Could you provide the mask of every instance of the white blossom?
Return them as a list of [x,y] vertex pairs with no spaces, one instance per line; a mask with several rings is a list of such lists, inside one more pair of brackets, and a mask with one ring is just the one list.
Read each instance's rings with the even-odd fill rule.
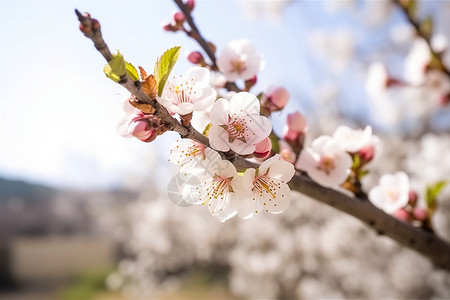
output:
[[202,111],[212,104],[216,98],[216,92],[210,85],[210,73],[208,69],[200,67],[192,67],[187,71],[185,75],[173,76],[169,78],[165,86],[161,97],[157,97],[158,102],[162,104],[170,113],[174,114],[185,115],[195,111]]
[[228,151],[230,149],[239,154],[252,154],[255,150],[255,145],[262,141],[270,134],[272,127],[270,121],[265,117],[260,115],[260,104],[258,99],[253,95],[247,92],[240,92],[233,96],[230,101],[224,99],[220,99],[215,102],[210,113],[210,117],[212,125],[209,131],[209,139],[211,148],[220,151]]
[[368,195],[370,200],[374,205],[383,210],[387,213],[393,213],[399,209],[403,207],[408,203],[409,195],[409,180],[407,175],[403,172],[398,172],[395,174],[386,174],[381,177],[378,186],[376,186],[370,190]]
[[307,148],[302,151],[296,165],[297,168],[306,171],[311,178],[318,183],[326,187],[336,187],[344,182],[349,174],[349,170],[352,165],[352,160],[350,155],[345,150],[340,147],[336,141],[329,136],[321,136],[313,141],[311,148]]
[[242,198],[236,203],[239,216],[243,218],[248,218],[253,216],[259,212],[268,212],[276,214],[283,212],[289,206],[291,197],[290,190],[287,184],[294,175],[295,171],[292,164],[281,159],[279,155],[275,155],[262,163],[258,169],[248,168],[243,175],[243,184],[246,186],[251,186],[252,196],[247,198]]
[[346,126],[341,126],[336,129],[333,135],[334,139],[341,148],[348,152],[352,153],[357,152],[362,149],[362,148],[371,144],[373,136],[372,135],[372,130],[371,126],[366,126],[364,130],[355,130],[350,128]]
[[217,59],[217,65],[219,69],[224,75],[228,81],[234,81],[238,79],[248,80],[255,76],[264,66],[265,63],[262,55],[256,52],[256,49],[250,41],[246,39],[238,39],[231,42],[223,48]]

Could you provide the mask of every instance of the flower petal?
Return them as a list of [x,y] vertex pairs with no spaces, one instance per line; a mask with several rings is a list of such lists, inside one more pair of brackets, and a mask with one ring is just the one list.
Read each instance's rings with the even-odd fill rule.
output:
[[238,114],[242,112],[248,114],[254,114],[259,115],[260,111],[260,103],[257,97],[250,93],[246,92],[239,92],[232,97],[230,101],[230,113],[234,113]]
[[211,148],[212,148],[218,151],[222,151],[224,152],[230,150],[230,146],[228,142],[229,135],[228,134],[225,130],[217,125],[212,125],[209,131],[209,132],[208,136]]
[[230,102],[222,98],[216,101],[211,109],[210,114],[210,119],[213,125],[223,125],[228,123],[228,116],[230,104]]

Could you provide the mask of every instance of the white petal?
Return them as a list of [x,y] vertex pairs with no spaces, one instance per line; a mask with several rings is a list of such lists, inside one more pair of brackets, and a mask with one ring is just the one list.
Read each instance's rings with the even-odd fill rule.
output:
[[187,81],[191,81],[192,78],[195,84],[196,85],[203,86],[208,85],[209,87],[210,79],[210,72],[207,68],[199,67],[192,67],[186,72],[185,77]]
[[246,219],[252,217],[256,209],[257,205],[256,199],[251,191],[251,189],[256,170],[252,168],[248,168],[244,173],[243,177],[241,182],[243,186],[248,188],[251,192],[245,197],[236,197],[235,201],[236,209],[240,218]]
[[191,103],[181,103],[177,105],[178,109],[177,113],[180,115],[186,115],[192,112],[193,112],[193,104]]
[[274,198],[267,194],[263,194],[263,197],[259,200],[263,201],[263,205],[266,211],[276,214],[280,213],[284,211],[289,207],[291,200],[291,192],[289,186],[285,183],[283,183],[279,180],[274,179],[274,183],[280,184],[276,190],[276,197]]
[[208,107],[213,104],[216,99],[217,92],[213,89],[209,87],[205,87],[207,88],[204,88],[201,96],[202,99],[193,103],[193,110],[196,111],[204,110]]
[[260,142],[270,135],[271,130],[272,132],[272,127],[271,123],[268,118],[259,115],[251,114],[244,117],[245,123],[248,129],[245,136],[246,142],[252,144],[256,144]]
[[231,149],[232,150],[238,154],[245,155],[252,154],[255,150],[255,144],[251,144],[243,142],[238,139],[236,139],[229,143],[229,145]]
[[312,150],[312,149],[308,148],[307,149],[303,149],[296,164],[297,169],[299,169],[307,172],[307,171],[311,169],[316,168],[320,160],[320,155]]
[[238,114],[242,112],[248,114],[254,114],[259,115],[260,111],[260,103],[257,97],[250,93],[246,92],[239,92],[231,98],[230,103],[230,113],[234,113]]
[[223,125],[228,124],[228,116],[230,104],[227,100],[220,98],[222,99],[219,99],[214,103],[212,108],[210,112],[210,119],[213,125]]
[[271,167],[270,168],[268,174],[269,177],[287,182],[291,180],[295,173],[295,171],[294,166],[290,163],[279,159],[269,166]]
[[222,151],[224,152],[230,150],[230,148],[228,140],[229,136],[227,132],[222,128],[217,125],[212,125],[209,131],[208,137],[211,148],[212,148],[218,151]]

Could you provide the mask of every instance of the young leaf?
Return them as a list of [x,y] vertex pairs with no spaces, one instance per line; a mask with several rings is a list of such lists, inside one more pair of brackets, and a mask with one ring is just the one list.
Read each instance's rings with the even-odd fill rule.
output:
[[280,153],[281,149],[277,136],[272,132],[269,136],[270,141],[271,139],[272,147],[272,152],[276,153]]
[[119,82],[121,77],[125,74],[126,70],[125,61],[122,54],[118,51],[117,50],[117,54],[112,54],[113,57],[104,68],[104,72],[108,78],[109,78],[116,82]]
[[154,76],[158,84],[158,96],[161,96],[163,90],[171,71],[175,64],[179,56],[181,47],[177,46],[165,51],[163,55],[158,59],[155,65],[154,72]]
[[149,75],[141,84],[141,88],[144,92],[146,94],[152,99],[154,99],[156,98],[157,90],[157,83],[153,75]]
[[439,181],[434,184],[430,186],[427,186],[426,191],[426,203],[428,208],[430,209],[434,209],[436,204],[436,200],[437,196],[441,193],[443,188],[448,184],[448,181],[442,180],[444,181]]
[[136,69],[131,63],[127,62],[126,63],[126,72],[133,81],[139,81],[139,77],[138,73]]

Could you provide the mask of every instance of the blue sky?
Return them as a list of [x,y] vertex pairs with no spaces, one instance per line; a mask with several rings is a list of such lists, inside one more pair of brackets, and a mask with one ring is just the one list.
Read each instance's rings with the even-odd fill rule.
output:
[[[182,55],[173,72],[182,74],[190,65],[183,56],[190,50],[198,50],[198,46],[181,33],[166,33],[161,28],[161,24],[170,20],[172,12],[176,9],[171,0],[157,1],[0,1],[0,35],[2,42],[0,59],[2,90],[0,101],[0,176],[37,182],[55,186],[88,189],[137,184],[148,177],[148,171],[155,161],[167,161],[167,146],[177,137],[174,133],[166,134],[150,144],[124,139],[116,134],[116,124],[121,114],[121,103],[128,95],[124,89],[106,78],[102,71],[105,62],[89,40],[80,33],[74,10],[87,11],[101,23],[104,38],[111,50],[119,49],[128,61],[151,70],[156,59],[165,49],[178,45],[182,45]],[[213,41],[219,48],[232,39],[250,38],[266,59],[266,68],[261,72],[254,92],[257,93],[271,85],[285,85],[291,93],[291,100],[285,112],[275,114],[274,119],[278,132],[287,113],[299,108],[305,112],[312,108],[318,87],[325,81],[343,79],[328,72],[327,64],[312,55],[308,44],[309,32],[318,28],[332,31],[343,26],[354,33],[358,42],[368,45],[360,33],[361,20],[352,18],[347,14],[330,14],[323,11],[324,2],[309,1],[292,3],[278,22],[271,22],[264,18],[248,19],[240,1],[197,1],[194,17],[203,35]],[[364,102],[351,102],[346,103],[350,113],[358,113],[364,106]],[[171,171],[166,163],[157,163],[162,173]],[[346,98],[357,98],[362,90],[354,89]]]

